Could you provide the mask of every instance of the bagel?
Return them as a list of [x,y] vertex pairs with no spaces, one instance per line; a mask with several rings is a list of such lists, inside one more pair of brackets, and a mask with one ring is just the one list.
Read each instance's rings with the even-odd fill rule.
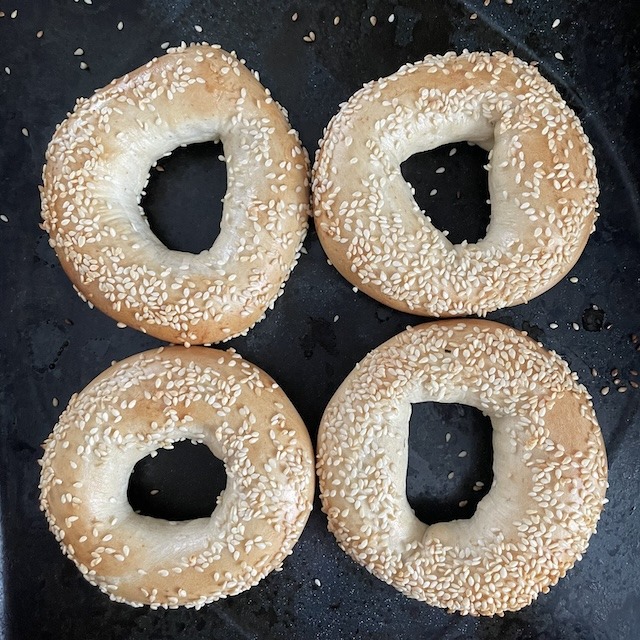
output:
[[[490,616],[520,609],[553,586],[582,557],[605,502],[607,471],[605,447],[589,396],[561,358],[515,330],[490,321],[450,320],[421,325],[399,334],[367,355],[341,385],[326,409],[319,429],[317,463],[323,509],[328,517],[328,526],[343,550],[372,573],[406,595],[453,612]],[[427,401],[468,404],[490,416],[493,427],[493,484],[470,519],[426,525],[417,519],[406,498],[410,404]]]
[[[497,309],[523,303],[553,287],[576,263],[595,225],[598,189],[593,151],[576,115],[534,67],[508,54],[466,53],[427,57],[420,62],[403,66],[396,74],[367,84],[346,102],[327,127],[315,159],[313,182],[314,212],[318,236],[330,261],[350,283],[385,305],[413,314],[440,317],[487,313]],[[489,150],[488,182],[491,199],[491,220],[484,238],[474,244],[453,244],[424,216],[400,170],[401,163],[414,153],[467,139]]]
[[[64,269],[81,296],[114,319],[166,341],[189,344],[212,344],[247,332],[274,303],[297,260],[307,228],[309,212],[308,158],[284,111],[236,55],[205,43],[176,48],[99,90],[89,99],[79,99],[72,114],[58,127],[48,147],[43,174],[42,201],[43,225]],[[151,231],[140,204],[151,166],[178,146],[212,140],[222,140],[227,168],[227,186],[219,235],[210,249],[197,255],[167,249]]]
[[[114,600],[136,606],[149,605],[153,608],[200,607],[214,600],[242,592],[280,566],[297,541],[311,512],[314,490],[313,450],[303,421],[278,385],[265,373],[236,354],[198,347],[171,347],[140,353],[109,368],[72,399],[46,443],[41,465],[41,507],[64,553],[75,563],[84,577]],[[128,480],[136,463],[150,453],[184,439],[206,444],[225,464],[227,483],[210,518],[173,522],[135,514],[127,499]]]

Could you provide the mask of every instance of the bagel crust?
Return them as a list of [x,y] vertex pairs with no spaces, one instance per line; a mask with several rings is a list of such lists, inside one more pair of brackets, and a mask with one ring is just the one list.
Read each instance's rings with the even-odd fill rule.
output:
[[[74,562],[86,579],[116,601],[136,606],[149,605],[153,608],[200,607],[209,602],[243,592],[280,566],[297,541],[311,512],[314,492],[313,448],[302,420],[282,390],[267,374],[234,353],[203,348],[172,347],[141,353],[110,367],[72,399],[44,446],[41,476],[41,507],[64,553]],[[128,480],[135,464],[149,454],[185,439],[206,444],[225,465],[228,481],[210,518],[173,522],[135,514],[127,499]]]
[[[592,148],[576,116],[536,67],[504,53],[466,52],[460,55],[428,56],[419,62],[403,66],[396,74],[367,84],[346,102],[327,127],[316,156],[313,183],[314,212],[318,236],[329,259],[350,283],[375,299],[398,310],[426,316],[486,315],[489,311],[526,302],[554,286],[575,265],[594,227],[599,190]],[[492,215],[485,238],[475,243],[452,244],[422,212],[401,172],[401,163],[415,153],[466,140],[489,150],[488,177]]]
[[[589,395],[561,358],[510,327],[487,321],[451,320],[420,325],[396,336],[367,355],[342,384],[327,407],[320,426],[317,456],[322,505],[331,531],[344,551],[369,571],[408,596],[454,612],[490,616],[522,608],[547,591],[582,557],[602,511],[607,483],[607,468],[604,444]],[[417,519],[406,498],[409,422],[412,403],[429,401],[468,404],[490,416],[493,427],[493,484],[470,519],[426,525]]]
[[[42,202],[43,225],[64,269],[81,296],[114,319],[171,343],[212,344],[245,333],[271,308],[295,264],[308,226],[309,206],[308,158],[284,111],[236,55],[205,43],[174,49],[97,91],[90,99],[79,99],[72,114],[58,127],[48,147],[43,175]],[[167,249],[152,232],[140,204],[151,166],[178,146],[213,140],[223,141],[227,171],[227,183],[220,232],[211,249],[197,255]]]

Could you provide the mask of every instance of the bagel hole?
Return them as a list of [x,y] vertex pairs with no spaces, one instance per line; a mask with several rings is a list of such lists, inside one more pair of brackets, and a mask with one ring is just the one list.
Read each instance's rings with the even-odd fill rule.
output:
[[[478,410],[467,405],[425,402],[413,404],[409,427],[409,448],[406,491],[408,501],[418,518],[426,524],[469,518],[473,515],[480,500],[489,490],[493,481],[492,421]],[[447,443],[447,433],[451,437]],[[461,458],[460,452],[466,452]]]
[[171,155],[160,159],[155,167],[151,169],[150,178],[141,202],[151,229],[156,236],[168,249],[196,254],[211,248],[219,234],[222,215],[222,199],[226,193],[227,183],[226,164],[218,158],[224,156],[223,143],[205,142],[177,148]]
[[210,517],[214,510],[219,496],[226,486],[226,474],[223,462],[216,458],[206,445],[185,441],[175,442],[172,449],[158,449],[154,458],[150,455],[139,461],[135,466],[130,476],[127,494],[132,509],[139,514],[165,520],[179,521]]
[[[415,190],[414,199],[424,214],[430,218],[433,225],[445,234],[451,243],[460,244],[466,240],[470,245],[484,238],[490,221],[489,193],[487,172],[484,168],[488,162],[488,152],[478,146],[463,142],[443,146],[411,156],[401,164],[401,171],[404,178]],[[436,173],[441,168],[446,170],[441,173]]]

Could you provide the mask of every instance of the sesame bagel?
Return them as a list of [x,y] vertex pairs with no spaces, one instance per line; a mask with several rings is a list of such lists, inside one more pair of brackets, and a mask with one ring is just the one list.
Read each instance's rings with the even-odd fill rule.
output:
[[[198,347],[173,347],[140,353],[107,369],[71,400],[45,445],[41,475],[41,506],[62,549],[88,581],[117,601],[136,606],[149,605],[153,608],[200,607],[209,602],[245,591],[282,564],[299,538],[311,510],[314,491],[313,450],[304,423],[283,392],[269,376],[236,354]],[[206,444],[225,465],[228,481],[210,518],[173,522],[140,515],[133,511],[127,499],[128,480],[135,464],[150,453],[184,439]]]
[[[403,66],[396,74],[367,84],[347,101],[327,127],[316,157],[313,182],[314,213],[319,238],[330,260],[347,280],[375,299],[398,310],[428,316],[484,315],[492,310],[523,303],[551,288],[574,266],[595,226],[598,189],[593,151],[576,115],[535,67],[504,53],[466,53],[427,57],[420,62]],[[400,164],[417,152],[464,140],[474,142],[489,151],[488,181],[491,200],[491,220],[484,238],[476,243],[452,244],[421,210],[401,172]]]
[[[604,444],[589,395],[559,356],[509,327],[488,321],[448,320],[418,326],[401,333],[368,354],[342,384],[324,412],[318,438],[318,470],[322,503],[329,527],[342,549],[370,572],[408,596],[461,614],[490,615],[519,610],[558,582],[583,554],[603,508],[607,483],[607,468]],[[468,404],[490,416],[493,427],[493,484],[470,519],[442,522],[428,526],[417,519],[406,497],[409,422],[412,404],[427,401]]]
[[[58,127],[48,148],[43,173],[42,204],[43,225],[64,269],[82,297],[118,321],[172,343],[212,344],[245,333],[274,303],[297,260],[307,228],[309,211],[308,158],[284,111],[236,55],[205,43],[174,49],[97,91],[91,98],[79,100],[72,114]],[[213,140],[223,142],[227,169],[227,186],[219,235],[210,249],[197,255],[167,249],[152,232],[140,204],[151,166],[178,146]]]

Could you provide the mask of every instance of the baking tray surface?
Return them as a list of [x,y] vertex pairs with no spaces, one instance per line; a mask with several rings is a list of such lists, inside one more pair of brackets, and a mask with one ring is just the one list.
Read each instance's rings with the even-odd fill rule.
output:
[[[345,639],[349,638],[608,639],[637,638],[640,631],[640,515],[635,503],[640,492],[640,391],[631,385],[640,362],[636,335],[640,336],[640,204],[636,177],[640,174],[640,4],[634,0],[595,2],[587,0],[491,0],[361,1],[348,2],[128,0],[2,0],[0,24],[0,283],[4,305],[0,334],[0,549],[0,635],[10,639],[199,638]],[[592,393],[607,447],[610,469],[609,501],[584,559],[555,587],[526,609],[494,619],[463,618],[406,598],[350,560],[328,532],[318,502],[300,541],[282,568],[248,591],[199,610],[153,611],[115,604],[88,583],[61,553],[37,506],[40,446],[70,398],[113,361],[159,345],[157,340],[117,324],[78,299],[40,227],[38,189],[45,148],[55,128],[78,99],[162,53],[161,43],[206,40],[238,52],[285,107],[311,155],[324,128],[340,104],[365,82],[392,73],[401,65],[430,53],[469,49],[510,51],[538,65],[579,115],[595,149],[601,190],[598,227],[574,269],[555,288],[527,304],[493,313],[490,318],[525,331],[562,355]],[[228,343],[275,378],[296,405],[315,440],[322,411],[343,379],[368,351],[422,318],[389,309],[353,289],[328,262],[312,229],[299,263],[274,309],[247,336]],[[476,411],[456,405],[416,405],[411,421],[408,498],[426,522],[470,515],[484,492],[472,492],[475,481],[491,482],[490,424]],[[165,172],[153,171],[144,205],[156,234],[170,247],[198,252],[216,237],[225,180],[219,145],[207,143],[182,149],[160,163]],[[455,239],[480,237],[489,217],[483,151],[463,144],[452,157],[448,147],[414,156],[402,167],[424,208]],[[222,464],[190,444],[137,467],[131,482],[131,500],[148,512],[189,517],[211,510],[211,498],[225,485]],[[312,30],[315,42],[302,40]]]

